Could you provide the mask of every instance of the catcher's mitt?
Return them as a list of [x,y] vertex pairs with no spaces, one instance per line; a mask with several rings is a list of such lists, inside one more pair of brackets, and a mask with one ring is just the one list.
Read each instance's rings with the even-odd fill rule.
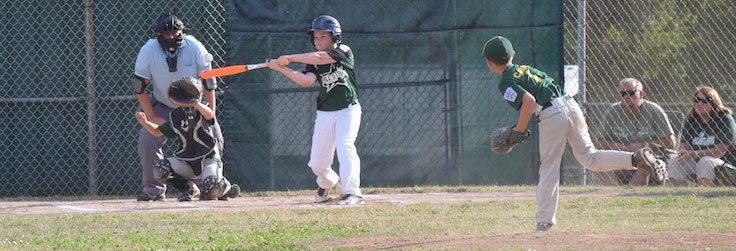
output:
[[530,136],[530,132],[528,129],[524,132],[517,132],[512,129],[516,126],[514,125],[506,127],[498,128],[493,131],[491,135],[491,145],[492,151],[498,154],[506,154],[510,152],[516,145],[523,142]]
[[185,78],[172,81],[170,84],[167,92],[170,99],[183,104],[191,104],[195,103],[200,102],[201,94],[201,90],[197,83],[195,79],[191,78]]

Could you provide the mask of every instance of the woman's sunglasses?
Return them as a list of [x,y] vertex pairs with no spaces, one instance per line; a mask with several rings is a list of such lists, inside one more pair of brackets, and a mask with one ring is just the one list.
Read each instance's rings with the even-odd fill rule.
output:
[[695,98],[694,96],[694,102],[696,103],[707,104],[711,103],[712,99],[712,97],[701,98],[696,96]]

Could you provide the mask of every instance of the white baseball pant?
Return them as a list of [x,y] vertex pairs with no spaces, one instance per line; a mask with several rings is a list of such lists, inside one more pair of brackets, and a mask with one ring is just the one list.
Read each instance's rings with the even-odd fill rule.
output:
[[[340,180],[344,194],[350,194],[362,196],[360,188],[360,160],[355,146],[355,142],[359,130],[362,111],[359,102],[337,111],[317,111],[315,122],[310,158],[308,165],[317,177],[316,181],[319,187],[326,189],[332,188]],[[337,151],[339,166],[339,177],[334,171],[331,166],[333,162],[335,151]]]
[[552,106],[539,112],[539,148],[541,164],[539,170],[539,181],[537,191],[537,198],[538,209],[535,221],[556,224],[556,212],[558,205],[559,193],[560,165],[566,143],[570,143],[575,157],[585,168],[595,171],[607,171],[627,169],[634,169],[631,161],[632,153],[628,152],[607,150],[597,150],[592,143],[584,116],[578,104],[570,97],[560,97],[552,100]]

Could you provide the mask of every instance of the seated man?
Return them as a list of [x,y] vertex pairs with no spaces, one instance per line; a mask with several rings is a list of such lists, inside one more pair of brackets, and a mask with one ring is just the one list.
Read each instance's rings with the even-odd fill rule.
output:
[[[213,133],[213,126],[215,122],[215,115],[213,111],[208,105],[201,102],[201,88],[197,79],[191,78],[186,78],[172,81],[167,91],[170,101],[179,107],[172,111],[164,124],[159,126],[149,121],[143,112],[136,112],[136,119],[153,135],[178,139],[178,147],[174,156],[157,161],[153,167],[153,175],[156,180],[175,188],[179,192],[178,201],[191,201],[193,197],[200,196],[200,200],[211,200],[216,199],[225,200],[239,196],[240,188],[237,184],[233,185],[222,175],[222,164],[216,138]],[[193,182],[201,178],[204,189],[200,194],[200,190]]]
[[730,109],[725,106],[720,96],[713,88],[705,86],[699,86],[694,97],[693,107],[687,117],[683,129],[681,144],[678,150],[678,155],[668,160],[669,180],[675,186],[686,186],[688,174],[696,174],[695,183],[700,186],[714,186],[715,168],[724,165],[723,155],[736,143],[736,125]]
[[[658,105],[643,98],[644,94],[641,82],[633,78],[625,78],[619,82],[619,90],[621,97],[621,102],[614,104],[607,112],[602,124],[602,132],[598,140],[600,149],[627,151],[634,151],[643,147],[649,143],[656,143],[671,149],[675,148],[675,139],[672,127],[663,109]],[[625,170],[601,172],[602,185],[618,185],[627,182],[631,185],[642,186],[649,185],[649,174],[640,168],[639,170]]]

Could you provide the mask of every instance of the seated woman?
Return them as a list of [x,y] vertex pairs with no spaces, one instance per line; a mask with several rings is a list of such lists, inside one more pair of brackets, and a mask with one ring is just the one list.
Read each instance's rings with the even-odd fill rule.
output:
[[675,186],[686,186],[688,174],[696,174],[696,184],[700,186],[713,186],[715,175],[715,167],[725,164],[722,157],[736,141],[736,125],[732,116],[732,111],[724,105],[720,96],[712,87],[699,86],[695,94],[693,107],[688,115],[684,126],[678,155],[669,159],[668,164],[670,182]]

